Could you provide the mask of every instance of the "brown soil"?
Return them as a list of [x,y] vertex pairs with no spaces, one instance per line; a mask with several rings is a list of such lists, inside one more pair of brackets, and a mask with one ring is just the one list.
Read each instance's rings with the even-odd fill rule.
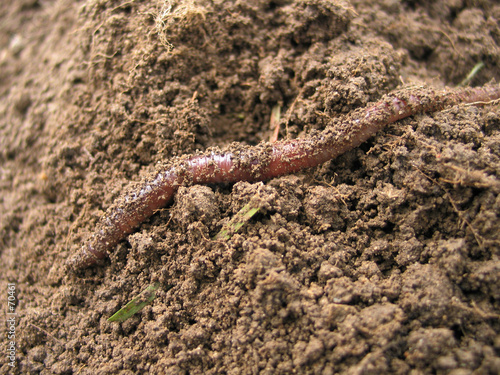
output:
[[[342,0],[262,1],[49,1],[3,1],[0,7],[0,238],[2,311],[7,311],[8,283],[16,284],[15,368],[3,354],[0,373],[47,374],[160,374],[264,374],[404,373],[497,374],[500,367],[500,112],[499,103],[480,108],[460,105],[435,114],[414,116],[392,125],[360,147],[316,169],[262,183],[182,188],[173,205],[154,215],[116,248],[104,265],[76,275],[66,272],[65,262],[91,234],[99,218],[131,181],[139,181],[164,159],[236,141],[252,145],[271,137],[270,117],[273,107],[281,106],[280,138],[303,136],[399,87],[426,84],[437,87],[458,85],[480,60],[486,65],[472,80],[472,86],[500,80],[500,6],[494,0],[391,1]],[[258,191],[265,208],[228,241],[210,239]],[[124,323],[107,323],[107,318],[153,282],[161,283],[155,301]],[[2,349],[8,348],[7,325],[1,324]]]

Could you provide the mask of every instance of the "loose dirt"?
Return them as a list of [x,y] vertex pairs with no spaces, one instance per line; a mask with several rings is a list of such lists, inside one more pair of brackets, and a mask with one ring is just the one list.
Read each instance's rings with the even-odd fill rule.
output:
[[[98,220],[130,182],[138,182],[161,162],[178,155],[239,142],[252,146],[271,137],[275,130],[271,117],[273,108],[280,107],[279,139],[305,136],[396,88],[426,84],[438,88],[458,85],[480,61],[485,67],[470,82],[474,86],[500,80],[500,7],[496,1],[445,0],[441,1],[288,0],[264,1],[50,1],[24,0],[0,4],[0,299],[3,312],[8,310],[8,282],[16,285],[15,339],[6,338],[13,326],[1,324],[2,350],[1,373],[26,374],[267,374],[404,373],[497,374],[500,364],[500,106],[496,102],[481,108],[461,105],[433,114],[415,116],[395,123],[358,148],[315,169],[263,183],[181,188],[173,205],[158,212],[116,248],[104,265],[76,274],[68,273],[64,263],[91,234]],[[228,241],[210,239],[258,192],[263,209]],[[107,318],[154,282],[161,285],[153,302],[124,323],[108,323]],[[15,367],[10,367],[6,349],[15,340]]]

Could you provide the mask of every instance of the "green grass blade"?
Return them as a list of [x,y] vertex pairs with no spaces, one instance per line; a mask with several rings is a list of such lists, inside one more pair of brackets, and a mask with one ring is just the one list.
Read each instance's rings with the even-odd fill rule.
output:
[[231,235],[239,230],[245,223],[249,221],[251,217],[255,215],[260,209],[260,207],[255,207],[252,200],[247,204],[226,224],[225,224],[218,234],[213,239],[221,239],[226,240],[230,239]]
[[158,290],[160,286],[160,283],[154,283],[150,285],[143,291],[129,302],[117,312],[112,316],[108,318],[108,322],[113,322],[117,321],[122,322],[126,320],[138,312],[155,299],[156,295],[156,290]]
[[473,79],[478,73],[485,65],[482,61],[478,63],[473,67],[473,68],[466,78],[457,86],[459,87],[463,87],[468,86]]

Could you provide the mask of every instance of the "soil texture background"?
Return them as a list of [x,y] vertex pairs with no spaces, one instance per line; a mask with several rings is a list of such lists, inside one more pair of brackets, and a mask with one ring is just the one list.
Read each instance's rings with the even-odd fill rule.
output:
[[[25,374],[383,374],[498,374],[500,364],[500,105],[456,106],[437,113],[417,115],[390,125],[363,145],[319,167],[262,183],[182,187],[171,205],[159,211],[112,251],[104,265],[73,274],[64,263],[91,235],[99,219],[130,183],[142,181],[161,161],[216,146],[225,147],[236,141],[251,146],[270,139],[277,125],[270,119],[273,109],[280,108],[279,139],[303,137],[398,88],[425,85],[438,88],[458,86],[480,61],[485,65],[471,80],[472,87],[500,81],[500,4],[492,0],[393,1],[291,0],[259,1],[21,0],[0,3],[0,298],[2,311],[7,313],[8,283],[16,284],[15,367],[10,367],[7,354],[9,326],[2,323],[0,373]],[[257,193],[263,208],[228,241],[211,239]],[[107,322],[110,316],[154,282],[160,285],[154,301],[125,322]]]

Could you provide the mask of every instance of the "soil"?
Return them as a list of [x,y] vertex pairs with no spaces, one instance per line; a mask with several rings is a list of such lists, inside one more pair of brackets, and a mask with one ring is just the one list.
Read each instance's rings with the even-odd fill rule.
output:
[[[270,139],[276,128],[270,113],[280,108],[279,139],[302,137],[398,88],[425,84],[437,88],[457,86],[480,61],[485,65],[469,82],[474,86],[500,81],[500,5],[492,0],[395,1],[391,0],[159,1],[54,1],[20,0],[0,4],[0,252],[2,309],[15,325],[1,324],[2,356],[0,373],[27,374],[271,374],[402,373],[497,374],[500,366],[500,107],[496,102],[483,107],[459,105],[441,112],[414,116],[393,124],[361,146],[317,168],[265,182],[179,189],[174,204],[161,210],[116,247],[104,265],[74,274],[64,264],[90,237],[100,217],[130,183],[141,181],[157,164],[176,156],[238,142],[251,146]],[[257,193],[263,209],[227,241],[211,239]],[[152,303],[124,322],[107,322],[116,311],[155,282],[160,286]],[[8,283],[15,284],[15,315],[8,315]],[[6,354],[11,340],[16,348],[14,362]]]

